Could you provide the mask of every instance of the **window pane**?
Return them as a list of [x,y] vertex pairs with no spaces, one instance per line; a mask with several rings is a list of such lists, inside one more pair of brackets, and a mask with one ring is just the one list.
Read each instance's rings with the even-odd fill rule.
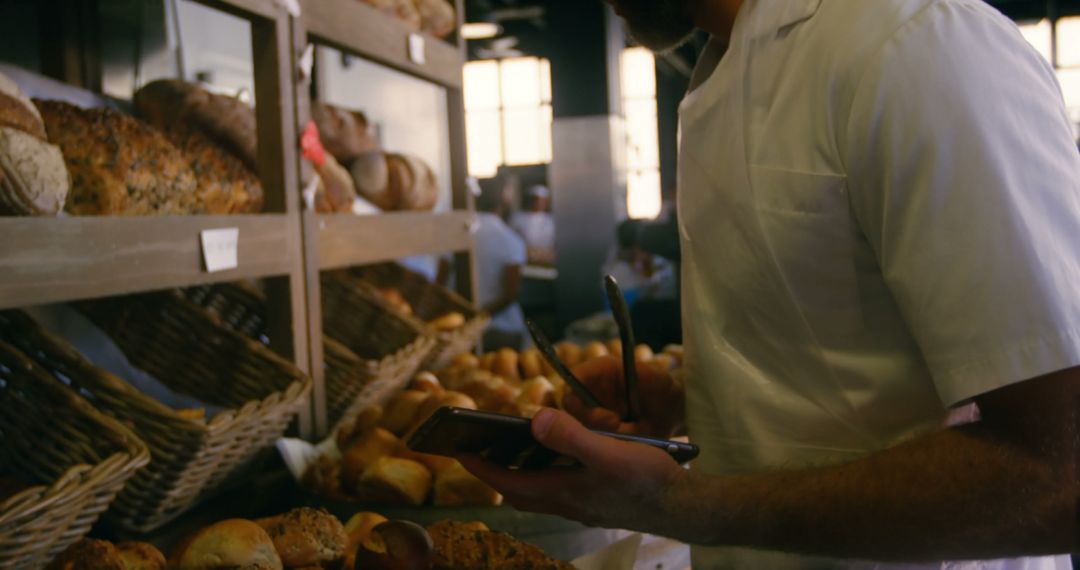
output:
[[628,154],[628,165],[631,170],[658,167],[659,157],[657,114],[656,104],[654,100],[643,100],[629,101],[625,103],[627,133],[629,145]]
[[496,109],[499,107],[499,71],[497,61],[476,61],[466,63],[463,73],[463,93],[466,110]]
[[648,170],[641,172],[631,172],[628,181],[627,207],[629,217],[635,219],[654,219],[661,213],[662,203],[659,170]]
[[655,61],[652,52],[644,48],[636,47],[624,50],[621,55],[621,70],[622,95],[624,99],[633,98],[654,98],[656,92]]
[[1062,67],[1069,67],[1080,66],[1080,17],[1075,16],[1063,18],[1058,21],[1057,35],[1058,47],[1058,65]]
[[550,163],[552,159],[552,135],[553,111],[551,105],[545,105],[540,109],[541,117],[541,122],[539,135],[540,137],[540,162],[545,163]]
[[543,102],[550,102],[552,98],[551,71],[550,61],[543,57],[540,61],[540,74],[541,98]]
[[1043,19],[1044,20],[1019,25],[1020,31],[1028,42],[1049,62],[1051,58],[1051,28],[1049,20]]
[[509,165],[537,164],[543,162],[546,154],[541,147],[541,132],[544,126],[542,113],[539,108],[519,110],[508,110],[504,112],[505,158],[505,163]]
[[1080,109],[1080,69],[1063,69],[1058,71],[1058,76],[1062,89],[1066,105],[1073,112]]
[[467,114],[467,144],[469,171],[471,175],[480,178],[486,178],[494,176],[503,159],[502,152],[500,117],[498,111],[472,111]]
[[519,107],[530,107],[534,109],[539,106],[541,95],[541,77],[539,61],[534,56],[524,58],[512,58],[502,60],[501,67],[502,95],[504,108]]

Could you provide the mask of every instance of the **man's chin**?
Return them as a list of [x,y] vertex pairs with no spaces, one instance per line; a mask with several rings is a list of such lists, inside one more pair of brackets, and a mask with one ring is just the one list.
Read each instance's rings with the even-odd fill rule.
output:
[[662,53],[670,51],[680,46],[690,39],[693,33],[693,28],[688,29],[683,33],[679,34],[668,32],[658,32],[650,30],[640,30],[628,23],[627,27],[630,35],[634,41],[652,51],[658,53]]

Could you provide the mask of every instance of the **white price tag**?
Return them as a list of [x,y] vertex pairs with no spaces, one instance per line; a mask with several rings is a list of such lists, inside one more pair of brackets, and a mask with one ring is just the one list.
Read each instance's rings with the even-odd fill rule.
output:
[[315,211],[315,202],[320,181],[318,174],[313,174],[312,178],[302,191],[302,196],[307,210],[311,211]]
[[414,63],[418,65],[422,65],[426,64],[426,53],[425,38],[421,35],[417,33],[410,33],[408,37],[409,58]]
[[314,63],[314,53],[315,45],[309,43],[305,48],[298,62],[299,66],[301,80],[306,80],[311,77]]
[[238,268],[238,244],[239,228],[224,228],[222,229],[205,230],[201,232],[201,239],[204,262],[207,272],[214,272]]

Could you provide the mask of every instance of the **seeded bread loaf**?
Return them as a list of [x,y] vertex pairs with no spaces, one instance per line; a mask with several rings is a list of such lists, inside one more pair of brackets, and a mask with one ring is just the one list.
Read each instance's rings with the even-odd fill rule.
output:
[[48,143],[46,132],[39,112],[16,84],[0,73],[0,215],[55,215],[61,210],[69,190],[68,174],[59,148]]
[[84,109],[59,101],[35,101],[44,121],[50,142],[60,147],[72,181],[72,189],[67,198],[65,210],[74,215],[156,215],[202,213],[203,209],[199,203],[195,177],[183,155],[157,130],[138,120],[111,109]]
[[195,176],[199,190],[199,199],[208,214],[258,213],[262,210],[263,190],[260,181],[245,164],[201,132],[185,124],[173,123],[163,128],[163,133],[181,152],[187,160]]

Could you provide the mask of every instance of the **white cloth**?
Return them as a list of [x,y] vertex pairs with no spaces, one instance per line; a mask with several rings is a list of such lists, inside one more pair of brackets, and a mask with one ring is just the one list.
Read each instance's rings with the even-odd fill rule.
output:
[[555,245],[555,231],[554,220],[551,214],[547,212],[526,212],[516,212],[511,218],[511,227],[524,238],[525,242],[529,248],[554,251]]
[[[695,467],[709,473],[733,473],[843,462],[941,428],[947,407],[999,387],[1080,364],[1080,164],[1054,73],[1023,39],[1014,25],[980,0],[747,0],[740,10],[728,52],[705,81],[688,95],[681,108],[680,200],[689,430],[703,452]],[[904,568],[1071,569],[1067,556],[988,562],[891,565],[814,559],[739,549],[695,549],[695,568]]]
[[[477,286],[480,305],[485,306],[502,295],[505,271],[508,266],[524,266],[527,259],[525,242],[496,215],[490,213],[482,212],[477,215],[477,229],[474,235],[478,282]],[[499,313],[492,316],[489,328],[500,331],[527,334],[523,313],[519,304],[515,302]]]

